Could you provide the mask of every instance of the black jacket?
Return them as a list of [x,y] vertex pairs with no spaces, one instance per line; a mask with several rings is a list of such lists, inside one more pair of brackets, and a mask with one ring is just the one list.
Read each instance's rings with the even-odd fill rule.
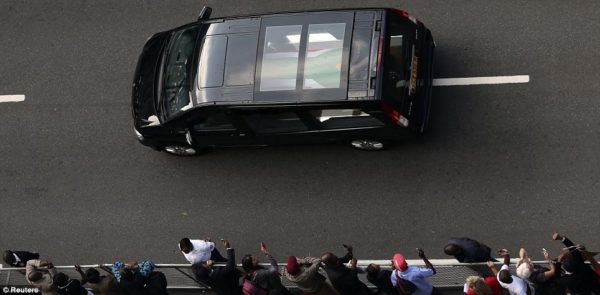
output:
[[357,275],[357,271],[349,268],[344,265],[344,263],[347,263],[353,256],[349,253],[343,257],[339,259],[339,264],[335,266],[331,267],[325,266],[324,268],[331,282],[334,287],[340,294],[349,295],[361,295],[372,294],[366,285],[359,280]]
[[565,237],[563,243],[564,245],[568,247],[571,255],[563,264],[570,264],[569,270],[572,274],[563,274],[556,280],[559,285],[568,289],[573,293],[579,295],[600,294],[600,285],[598,282],[596,273],[587,265],[586,265],[580,252],[575,247],[574,243]]
[[469,238],[463,237],[454,237],[449,240],[448,244],[454,244],[462,249],[462,253],[453,256],[461,263],[486,262],[490,260],[497,261],[491,257],[491,249],[487,246],[480,243],[475,240]]
[[[382,270],[375,276],[371,276],[367,275],[367,280],[371,283],[376,286],[378,290],[376,294],[387,295],[393,295],[400,294],[397,287],[392,284],[391,280],[392,270]],[[399,278],[400,282],[405,290],[406,294],[410,294],[416,290],[416,286],[412,282]]]
[[26,251],[9,251],[12,253],[16,255],[21,261],[22,265],[18,265],[20,264],[16,262],[12,264],[11,265],[11,266],[16,267],[18,267],[26,265],[27,261],[39,259],[39,255],[40,254]]
[[57,292],[62,295],[87,295],[87,289],[83,288],[80,281],[76,279],[72,279],[68,280],[67,284],[63,286],[57,286]]
[[142,283],[138,281],[131,281],[123,280],[123,278],[120,282],[120,287],[123,293],[123,294],[130,295],[150,295],[150,294],[146,289]]
[[195,264],[191,267],[197,280],[211,287],[213,291],[220,295],[233,295],[242,294],[240,285],[239,284],[239,279],[241,275],[240,271],[236,268],[234,249],[230,248],[227,251],[227,261],[226,266],[218,266],[213,268],[212,271],[207,270],[203,265]]
[[396,287],[394,287],[391,281],[390,277],[392,273],[390,270],[382,270],[374,276],[367,275],[367,280],[371,283],[376,286],[378,290],[376,294],[381,294],[394,295],[398,294]]

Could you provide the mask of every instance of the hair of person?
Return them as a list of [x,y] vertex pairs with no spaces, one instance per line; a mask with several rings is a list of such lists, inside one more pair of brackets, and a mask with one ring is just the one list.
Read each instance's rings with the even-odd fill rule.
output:
[[134,277],[134,273],[130,270],[126,268],[121,268],[123,269],[120,269],[121,280],[129,281],[133,281]]
[[100,281],[100,275],[98,271],[94,268],[88,268],[85,273],[85,276],[88,282],[93,284],[101,282]]
[[38,271],[33,271],[28,274],[28,280],[32,282],[36,282],[42,278],[42,273],[41,273]]
[[486,283],[485,282],[483,279],[480,278],[474,283],[473,290],[477,295],[493,295],[493,292],[489,285]]
[[466,278],[466,282],[469,287],[473,287],[475,284],[480,278],[479,276],[470,276]]
[[369,264],[366,269],[367,277],[374,278],[379,274],[380,270],[381,269],[376,266],[378,265],[371,263],[373,264]]
[[189,238],[182,238],[179,243],[179,247],[181,248],[185,247],[190,248],[192,247],[192,244]]
[[254,269],[254,267],[251,254],[247,254],[245,255],[244,255],[241,261],[242,267],[245,272],[248,272]]
[[12,252],[13,251],[8,250],[4,250],[6,251],[3,251],[3,259],[7,264],[11,265],[15,263],[16,261],[16,260]]
[[322,262],[326,265],[333,265],[336,263],[337,259],[337,258],[333,253],[329,252],[326,252],[322,254],[321,257]]
[[524,279],[528,279],[531,274],[531,270],[530,265],[528,262],[524,262],[518,266],[516,270],[517,276]]
[[61,272],[58,272],[53,278],[53,283],[58,287],[62,287],[68,284],[69,278],[67,275]]
[[513,280],[511,275],[509,271],[507,270],[501,270],[498,275],[498,280],[502,282],[508,284],[512,283]]
[[[159,271],[152,271],[148,277],[148,280],[154,282],[158,285],[159,285],[162,290],[164,291],[159,294],[168,294],[166,290],[168,283],[166,277],[164,273]],[[148,288],[148,285],[145,287]],[[153,285],[157,287],[159,286]]]

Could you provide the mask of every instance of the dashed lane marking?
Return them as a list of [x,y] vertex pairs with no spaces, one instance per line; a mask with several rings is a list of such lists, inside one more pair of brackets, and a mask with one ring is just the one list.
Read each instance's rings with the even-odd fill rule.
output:
[[[516,75],[512,76],[495,76],[479,77],[457,78],[439,78],[433,79],[432,86],[452,86],[469,85],[502,84],[524,83],[528,83],[530,79],[529,75]],[[25,95],[0,95],[0,103],[5,102],[21,102],[25,100]]]
[[0,103],[5,102],[21,102],[25,100],[25,95],[0,95]]
[[433,79],[432,86],[448,86],[471,85],[498,84],[529,83],[530,79],[529,75],[515,75],[513,76],[494,76],[480,77],[458,78],[443,78]]

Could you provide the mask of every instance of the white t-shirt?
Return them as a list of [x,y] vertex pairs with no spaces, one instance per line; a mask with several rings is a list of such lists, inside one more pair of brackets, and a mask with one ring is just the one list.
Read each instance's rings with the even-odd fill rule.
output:
[[202,240],[189,240],[194,248],[187,254],[182,252],[185,257],[191,264],[208,261],[210,259],[212,250],[215,248],[215,243]]
[[[512,275],[511,276],[513,281],[509,284],[504,283],[500,280],[499,275],[500,271],[499,271],[497,275],[497,279],[500,285],[504,288],[508,290],[511,295],[527,295],[527,282],[526,282],[522,279],[516,276]],[[506,270],[508,271],[509,269],[508,265],[504,264],[503,265],[500,270]],[[530,288],[531,292],[531,295],[534,295],[535,293],[533,288]]]

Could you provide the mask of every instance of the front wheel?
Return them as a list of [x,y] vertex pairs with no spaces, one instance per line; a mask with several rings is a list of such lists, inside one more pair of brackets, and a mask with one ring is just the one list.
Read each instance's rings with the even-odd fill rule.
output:
[[383,150],[389,147],[389,145],[387,142],[379,140],[365,139],[356,139],[349,142],[351,146],[357,149],[368,151],[376,151]]
[[174,145],[168,145],[163,147],[162,150],[170,154],[180,156],[194,156],[198,154],[198,151],[192,147],[188,145],[182,144],[178,144]]

